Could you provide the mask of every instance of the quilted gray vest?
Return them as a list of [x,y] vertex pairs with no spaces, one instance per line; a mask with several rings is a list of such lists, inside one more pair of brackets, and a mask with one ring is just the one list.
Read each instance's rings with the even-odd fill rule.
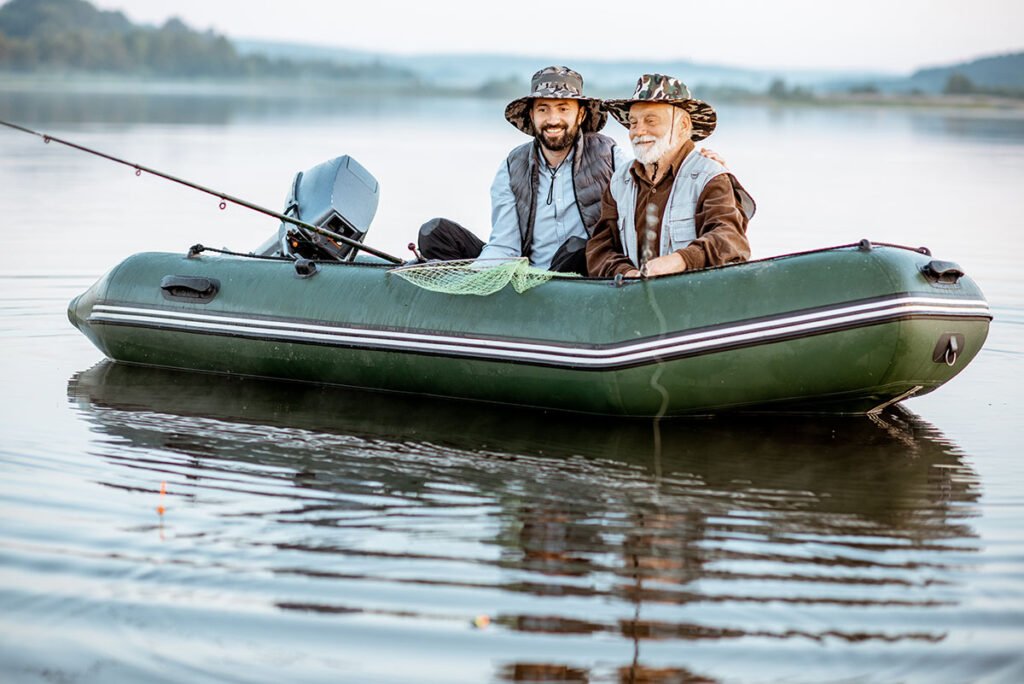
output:
[[[662,219],[660,242],[656,256],[663,256],[686,246],[698,237],[695,216],[699,197],[708,182],[719,175],[727,174],[740,200],[740,207],[749,220],[757,210],[754,200],[725,167],[694,150],[687,156],[676,174]],[[611,194],[617,204],[619,235],[626,255],[635,266],[640,267],[635,217],[637,194],[636,182],[630,171],[631,165],[627,165],[613,174],[610,183]]]
[[[572,178],[577,208],[588,234],[592,234],[600,216],[600,205],[601,197],[614,171],[614,139],[597,133],[585,133],[578,138],[574,146]],[[532,251],[532,243],[540,169],[538,163],[539,150],[535,152],[539,143],[535,140],[517,147],[508,155],[507,162],[511,189],[515,198],[521,241],[521,254],[528,257]]]

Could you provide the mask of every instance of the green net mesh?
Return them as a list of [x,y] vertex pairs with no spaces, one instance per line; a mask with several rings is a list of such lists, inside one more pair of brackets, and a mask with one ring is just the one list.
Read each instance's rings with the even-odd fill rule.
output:
[[431,262],[392,269],[389,273],[400,277],[417,286],[431,291],[459,295],[489,295],[500,290],[509,284],[520,294],[553,278],[577,278],[577,274],[552,272],[530,266],[527,258],[461,260]]

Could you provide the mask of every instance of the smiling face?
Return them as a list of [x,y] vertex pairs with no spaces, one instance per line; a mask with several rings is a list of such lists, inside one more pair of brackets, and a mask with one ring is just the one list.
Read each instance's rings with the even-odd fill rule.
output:
[[533,101],[531,108],[531,120],[536,131],[535,136],[544,147],[552,151],[561,151],[567,149],[574,142],[586,112],[580,105],[578,101],[573,99],[556,99],[538,98]]
[[688,112],[670,104],[641,102],[632,105],[629,111],[629,135],[636,159],[644,164],[651,164],[674,155],[690,137],[692,133],[692,126]]

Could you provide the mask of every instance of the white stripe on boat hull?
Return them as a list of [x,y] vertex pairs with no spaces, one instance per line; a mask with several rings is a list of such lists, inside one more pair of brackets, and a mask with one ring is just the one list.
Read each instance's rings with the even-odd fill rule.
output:
[[334,325],[197,313],[105,304],[96,305],[88,319],[89,324],[111,324],[270,340],[469,357],[581,368],[603,368],[629,366],[745,345],[753,345],[912,317],[947,318],[951,317],[992,318],[985,300],[954,300],[938,298],[902,296],[872,302],[840,306],[808,313],[784,314],[768,319],[722,326],[691,332],[682,331],[659,338],[597,346],[576,346],[558,343],[457,336],[434,333],[377,330]]

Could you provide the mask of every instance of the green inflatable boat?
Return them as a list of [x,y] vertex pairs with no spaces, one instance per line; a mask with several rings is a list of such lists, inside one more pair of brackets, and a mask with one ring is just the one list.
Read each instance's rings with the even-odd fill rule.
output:
[[130,364],[296,380],[596,414],[635,416],[675,416],[744,410],[822,413],[865,413],[933,391],[959,373],[982,348],[992,316],[979,287],[954,264],[933,259],[926,251],[867,242],[647,280],[552,279],[521,292],[509,285],[483,297],[436,292],[408,281],[404,268],[368,259],[331,263],[227,255],[144,253],[128,258],[69,304],[69,318],[109,359]]
[[282,215],[229,198],[283,220],[277,232],[250,255],[219,253],[196,246],[187,255],[154,253],[132,255],[69,304],[69,318],[109,359],[131,364],[322,383],[604,415],[674,416],[744,410],[837,413],[876,412],[903,399],[933,391],[961,371],[984,345],[991,315],[978,286],[953,263],[934,260],[926,251],[868,242],[647,280],[567,278],[529,268],[524,260],[497,264],[414,261],[410,264],[361,244],[379,205],[377,180],[350,156],[341,156],[295,175]]

